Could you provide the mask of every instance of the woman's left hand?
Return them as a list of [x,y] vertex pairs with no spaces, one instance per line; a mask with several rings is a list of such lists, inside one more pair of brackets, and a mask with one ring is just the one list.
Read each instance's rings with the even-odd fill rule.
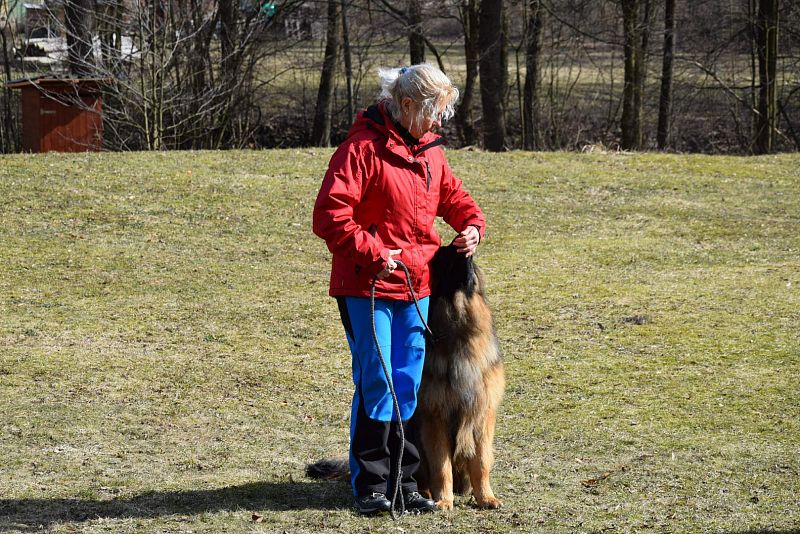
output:
[[473,255],[480,241],[480,235],[476,227],[472,226],[468,226],[465,230],[461,232],[457,238],[453,242],[459,253],[465,253],[466,257],[469,257]]

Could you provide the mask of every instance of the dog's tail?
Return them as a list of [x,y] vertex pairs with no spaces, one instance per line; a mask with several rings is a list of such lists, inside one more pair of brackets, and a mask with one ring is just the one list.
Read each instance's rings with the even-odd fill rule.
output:
[[341,480],[350,481],[350,476],[349,461],[345,458],[336,458],[334,459],[322,459],[306,466],[306,474],[309,478],[328,480]]

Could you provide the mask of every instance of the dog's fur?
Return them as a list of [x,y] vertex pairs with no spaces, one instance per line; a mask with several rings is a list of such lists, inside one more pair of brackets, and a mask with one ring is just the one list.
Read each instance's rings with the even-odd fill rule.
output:
[[[493,441],[496,413],[504,391],[504,370],[491,313],[486,301],[483,275],[471,257],[467,258],[452,245],[440,248],[431,263],[432,292],[429,307],[429,323],[434,339],[428,339],[426,357],[415,417],[419,425],[422,462],[416,476],[420,491],[432,498],[440,509],[453,509],[454,492],[467,493],[471,489],[478,506],[484,508],[498,508],[501,504],[491,489],[489,476],[493,460]],[[307,474],[314,478],[347,478],[347,462],[339,460],[322,460],[307,467]]]
[[420,488],[427,488],[440,509],[452,509],[455,490],[466,494],[471,488],[478,506],[497,509],[500,505],[490,486],[489,475],[493,460],[493,441],[496,412],[504,391],[504,371],[491,313],[485,298],[485,283],[482,273],[471,257],[467,258],[452,245],[439,249],[431,263],[432,292],[429,309],[429,324],[434,336],[428,344],[422,381],[419,393],[417,414],[419,418],[421,445],[423,460],[417,476]]

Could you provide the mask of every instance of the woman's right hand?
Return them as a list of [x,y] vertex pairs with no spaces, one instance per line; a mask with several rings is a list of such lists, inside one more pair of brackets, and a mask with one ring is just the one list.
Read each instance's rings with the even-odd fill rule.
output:
[[381,279],[385,278],[394,272],[397,267],[397,263],[392,257],[401,253],[401,249],[391,249],[388,256],[387,263],[383,270],[376,275],[377,279]]

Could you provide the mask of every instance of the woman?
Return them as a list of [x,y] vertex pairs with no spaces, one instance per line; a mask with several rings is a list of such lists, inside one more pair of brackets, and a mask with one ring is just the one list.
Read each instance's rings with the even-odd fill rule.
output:
[[381,71],[382,96],[378,103],[359,113],[346,139],[332,156],[314,207],[313,229],[333,254],[329,295],[336,297],[352,356],[355,389],[351,415],[350,470],[356,508],[362,515],[388,511],[391,505],[386,496],[394,486],[391,456],[399,451],[399,431],[389,389],[373,339],[369,297],[371,285],[375,282],[375,322],[379,344],[389,369],[400,408],[406,436],[401,482],[406,510],[422,512],[435,510],[434,502],[420,496],[414,476],[419,463],[416,429],[408,423],[415,410],[425,354],[424,328],[417,311],[403,269],[397,269],[397,259],[407,266],[423,314],[427,317],[429,289],[428,264],[441,243],[433,224],[436,216],[440,216],[459,233],[454,242],[462,254],[473,255],[486,228],[483,213],[450,170],[441,147],[444,140],[432,132],[452,116],[459,92],[437,67],[425,64]]

